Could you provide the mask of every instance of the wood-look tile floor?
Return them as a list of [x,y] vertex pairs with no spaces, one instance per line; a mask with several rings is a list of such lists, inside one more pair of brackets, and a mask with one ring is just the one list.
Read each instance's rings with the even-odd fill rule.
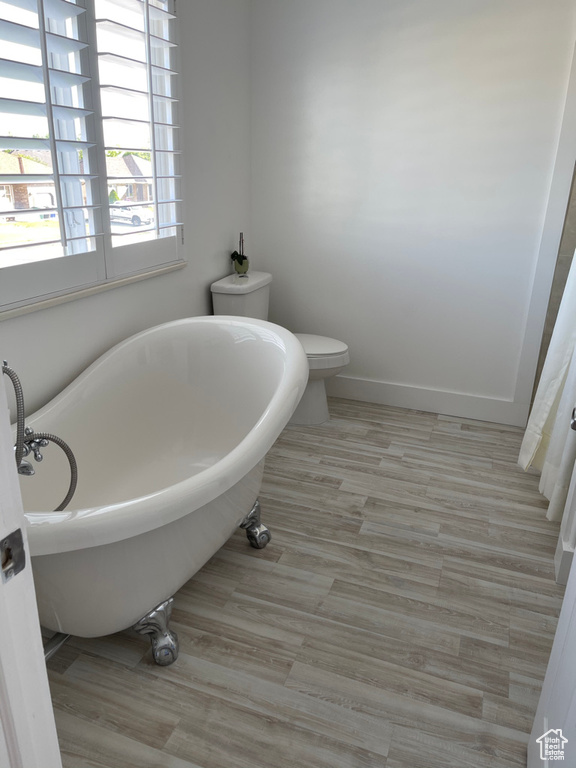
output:
[[130,631],[95,640],[71,640],[48,665],[64,768],[509,768],[526,765],[526,747],[564,593],[554,582],[553,559],[559,528],[545,519],[546,502],[538,493],[538,476],[521,472],[516,463],[522,429],[344,400],[330,400],[332,420],[316,428],[287,427],[268,456],[261,497],[264,519],[274,538],[264,551],[253,550],[240,530],[176,596],[172,626],[180,635],[181,653],[175,665],[164,669],[151,662],[148,640]]

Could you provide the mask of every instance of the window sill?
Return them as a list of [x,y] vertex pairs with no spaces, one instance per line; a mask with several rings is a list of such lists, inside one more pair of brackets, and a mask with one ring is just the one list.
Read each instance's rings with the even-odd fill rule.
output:
[[42,299],[37,300],[20,306],[0,311],[0,322],[9,319],[80,299],[88,297],[99,293],[169,273],[184,268],[188,262],[180,261],[159,268],[112,280]]

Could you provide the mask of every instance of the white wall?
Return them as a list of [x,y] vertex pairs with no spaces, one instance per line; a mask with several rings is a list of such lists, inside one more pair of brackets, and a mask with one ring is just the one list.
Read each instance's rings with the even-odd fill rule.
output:
[[[466,0],[252,0],[252,250],[256,266],[273,273],[272,319],[293,329],[338,337],[349,344],[352,361],[345,374],[332,382],[334,394],[523,425],[529,408],[530,383],[519,386],[519,364],[572,56],[574,0]],[[523,378],[533,377],[535,364],[521,367]],[[540,342],[536,337],[527,344],[530,350]]]
[[188,0],[179,4],[182,55],[185,170],[189,180],[184,220],[186,225],[185,252],[189,263],[183,270],[34,313],[0,322],[0,353],[20,375],[26,396],[26,409],[29,414],[56,393],[99,355],[115,343],[140,330],[168,320],[211,312],[208,284],[230,271],[229,254],[236,245],[239,231],[245,227],[249,213],[249,25],[248,0]]

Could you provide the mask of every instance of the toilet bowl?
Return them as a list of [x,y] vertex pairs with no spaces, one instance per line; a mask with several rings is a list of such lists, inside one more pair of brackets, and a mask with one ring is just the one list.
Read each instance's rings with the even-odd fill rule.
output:
[[329,419],[329,415],[325,384],[325,379],[338,374],[349,362],[349,352],[346,343],[327,337],[309,334],[295,334],[302,345],[307,356],[309,365],[309,377],[306,389],[290,421],[291,424],[304,425],[310,425],[321,424]]
[[[349,362],[349,351],[345,343],[329,337],[295,333],[307,355],[309,366],[309,377],[307,386],[303,396],[289,423],[300,425],[316,425],[329,420],[325,383],[326,379],[339,373]],[[250,272],[244,276],[233,274],[214,282],[211,286],[214,315],[222,314],[268,319],[269,295],[272,274],[263,272]]]

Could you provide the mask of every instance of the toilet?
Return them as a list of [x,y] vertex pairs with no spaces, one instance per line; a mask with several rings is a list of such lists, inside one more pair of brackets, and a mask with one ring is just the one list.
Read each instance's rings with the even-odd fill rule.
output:
[[[316,425],[327,421],[329,417],[325,385],[325,379],[339,373],[349,362],[349,352],[346,344],[335,339],[317,335],[295,333],[307,355],[309,366],[309,379],[306,389],[298,406],[290,421],[291,424],[306,425]],[[270,273],[253,271],[242,276],[231,274],[211,284],[214,315],[233,315],[267,320],[268,316],[270,285],[273,277]]]

